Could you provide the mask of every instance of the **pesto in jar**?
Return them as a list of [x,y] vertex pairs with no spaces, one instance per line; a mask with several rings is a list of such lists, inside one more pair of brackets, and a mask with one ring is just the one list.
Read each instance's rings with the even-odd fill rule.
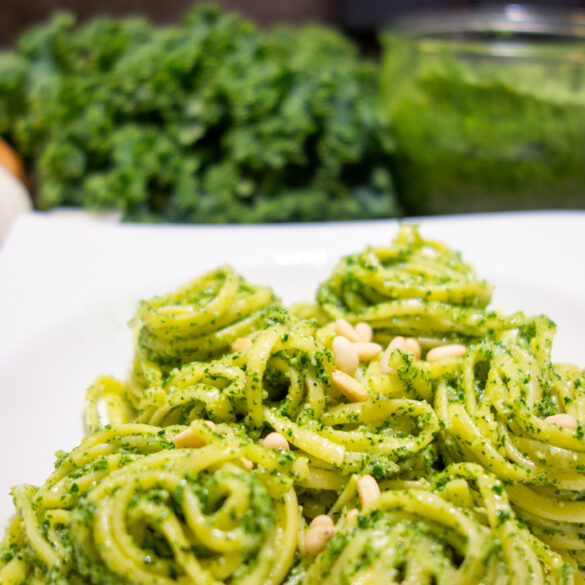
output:
[[505,39],[488,43],[407,38],[389,34],[385,39],[385,56],[383,70],[383,108],[391,117],[396,144],[392,167],[408,214],[430,214],[553,208],[585,208],[585,43],[539,46]]

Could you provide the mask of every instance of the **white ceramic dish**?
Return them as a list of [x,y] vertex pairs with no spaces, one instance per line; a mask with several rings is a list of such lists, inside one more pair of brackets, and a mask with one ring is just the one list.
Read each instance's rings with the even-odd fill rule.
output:
[[[0,254],[0,441],[2,457],[0,480],[0,531],[13,511],[8,488],[17,483],[40,483],[51,472],[56,449],[70,449],[81,440],[84,390],[99,373],[124,376],[132,354],[131,338],[126,324],[140,298],[163,292],[222,263],[229,263],[252,282],[271,285],[286,303],[311,298],[319,281],[325,277],[341,255],[362,249],[366,244],[386,244],[397,234],[398,222],[388,221],[317,225],[234,227],[165,227],[119,225],[98,221],[82,214],[66,217],[31,214],[18,219]],[[546,313],[558,323],[555,358],[585,365],[585,269],[582,256],[585,249],[585,212],[562,212],[449,217],[420,220],[423,236],[440,239],[462,251],[465,259],[474,264],[479,274],[497,286],[493,306],[509,311],[521,309],[528,313]]]

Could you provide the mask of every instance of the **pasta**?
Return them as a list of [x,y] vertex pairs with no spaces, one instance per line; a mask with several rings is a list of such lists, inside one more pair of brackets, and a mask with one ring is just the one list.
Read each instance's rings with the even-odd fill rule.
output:
[[484,311],[491,298],[492,288],[486,281],[477,280],[474,270],[461,259],[460,255],[443,244],[423,239],[414,226],[405,225],[390,248],[369,247],[361,253],[348,256],[340,261],[330,278],[319,287],[317,295],[320,310],[326,319],[345,318],[352,322],[362,321],[370,323],[375,330],[378,339],[386,341],[397,335],[410,335],[423,338],[424,346],[450,341],[468,341],[482,338],[498,330],[513,326],[521,314],[505,320],[494,311]]
[[566,562],[536,539],[516,520],[507,500],[503,486],[496,478],[475,464],[453,464],[433,478],[430,485],[406,486],[392,485],[355,517],[340,516],[340,527],[329,548],[307,567],[303,580],[306,585],[369,582],[375,583],[462,584],[513,582],[519,584],[570,583]]
[[59,453],[55,472],[42,487],[18,486],[13,491],[16,513],[0,546],[0,584],[243,584],[300,585],[365,583],[444,584],[584,584],[585,562],[585,372],[576,366],[552,363],[553,323],[544,316],[506,315],[489,308],[492,290],[450,247],[423,238],[415,226],[404,225],[390,247],[371,248],[343,259],[319,288],[315,303],[284,308],[269,288],[250,285],[229,267],[219,268],[166,295],[141,302],[133,321],[136,354],[127,381],[102,376],[88,389],[85,416],[86,438],[71,453]]
[[502,479],[513,484],[509,489],[510,500],[517,506],[519,515],[540,538],[561,550],[571,550],[582,558],[583,542],[578,536],[584,532],[585,510],[585,445],[580,428],[565,428],[546,420],[562,410],[575,420],[583,420],[585,413],[585,378],[582,370],[552,365],[550,358],[553,324],[545,318],[539,318],[520,330],[514,341],[484,342],[469,349],[462,361],[461,369],[450,381],[444,380],[439,383],[436,395],[436,411],[444,426],[445,449],[452,459],[477,461]]
[[136,353],[133,374],[130,381],[133,391],[129,395],[131,401],[137,400],[145,387],[163,381],[164,377],[175,367],[194,360],[209,359],[220,356],[228,349],[234,340],[259,328],[265,316],[265,308],[280,305],[269,287],[250,286],[229,267],[223,266],[166,295],[141,302],[139,309],[134,319],[134,328],[136,340]]
[[[296,497],[291,481],[279,473],[271,476],[269,469],[278,469],[278,458],[235,439],[227,440],[222,437],[199,449],[171,449],[173,428],[161,429],[148,425],[130,424],[103,430],[84,440],[80,446],[58,460],[57,470],[40,489],[22,485],[15,489],[14,496],[19,518],[8,530],[4,549],[22,548],[24,538],[28,551],[39,563],[27,563],[22,559],[13,558],[1,569],[2,583],[28,582],[129,582],[143,585],[181,583],[211,583],[229,579],[268,584],[281,583],[295,555],[298,518]],[[241,460],[244,455],[253,463],[262,462],[262,471],[246,469]]]

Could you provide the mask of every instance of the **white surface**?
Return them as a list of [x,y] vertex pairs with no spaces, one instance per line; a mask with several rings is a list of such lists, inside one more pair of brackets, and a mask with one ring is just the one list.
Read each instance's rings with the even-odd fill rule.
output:
[[[222,263],[229,263],[253,282],[271,285],[286,303],[311,298],[319,281],[324,278],[341,255],[360,250],[367,244],[387,244],[399,229],[396,221],[291,226],[183,227],[116,225],[76,214],[66,217],[29,214],[18,218],[0,254],[0,440],[2,459],[0,482],[0,531],[12,511],[8,487],[18,483],[41,483],[51,471],[56,449],[70,450],[80,440],[84,390],[98,374],[125,375],[133,351],[126,323],[132,315],[138,299],[166,291]],[[496,285],[493,306],[509,311],[521,309],[528,313],[547,313],[558,325],[555,358],[585,365],[585,212],[557,212],[425,219],[420,221],[423,236],[437,238],[462,251],[465,259],[475,265],[479,275]]]
[[30,211],[31,207],[31,200],[23,184],[18,180],[8,171],[4,167],[0,167],[0,247],[12,224],[19,215]]

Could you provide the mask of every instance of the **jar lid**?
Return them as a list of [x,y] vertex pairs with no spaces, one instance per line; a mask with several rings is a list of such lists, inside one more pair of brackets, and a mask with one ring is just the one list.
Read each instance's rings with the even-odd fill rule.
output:
[[437,12],[414,13],[394,21],[392,28],[396,31],[416,37],[427,37],[468,40],[493,35],[505,35],[523,38],[528,37],[540,37],[540,41],[572,41],[585,39],[585,11],[572,9],[546,9],[517,4],[511,4],[501,8],[472,9]]

